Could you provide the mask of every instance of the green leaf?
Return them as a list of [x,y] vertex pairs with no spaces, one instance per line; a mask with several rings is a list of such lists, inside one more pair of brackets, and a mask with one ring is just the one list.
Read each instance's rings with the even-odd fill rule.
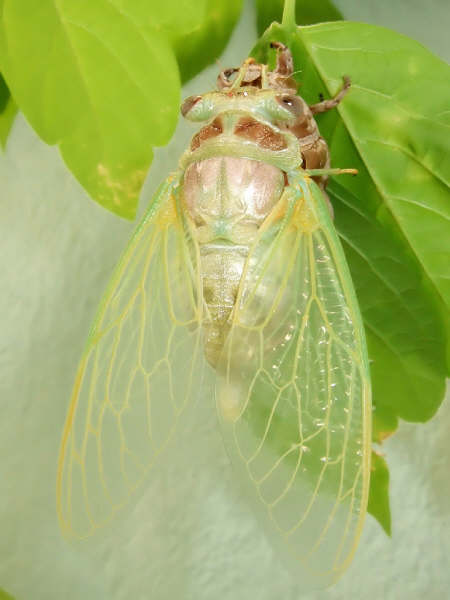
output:
[[450,309],[450,262],[448,258],[448,235],[450,231],[450,205],[449,201],[450,157],[447,149],[450,121],[448,107],[450,95],[450,67],[415,41],[383,28],[350,23],[324,25],[321,30],[311,28],[304,37],[307,49],[330,93],[339,85],[339,74],[349,72],[353,78],[353,91],[339,109],[351,139],[363,161],[382,201],[377,218],[401,238],[415,256],[436,292]]
[[151,146],[164,144],[169,140],[177,120],[180,86],[175,57],[166,38],[146,23],[135,18],[134,7],[136,2],[128,2],[125,9],[112,0],[70,2],[61,0],[42,0],[37,4],[31,0],[5,0],[2,14],[0,52],[3,72],[15,99],[31,124],[48,144],[58,143],[66,163],[87,191],[102,205],[122,216],[134,217],[139,192],[152,158]]
[[15,103],[11,97],[10,97],[4,109],[0,114],[0,146],[5,149],[6,143],[15,117],[17,113],[17,107]]
[[174,36],[173,41],[183,83],[214,62],[223,51],[241,12],[242,6],[242,0],[203,0],[203,11],[198,22],[187,29]]
[[2,589],[0,587],[0,600],[14,600],[14,597],[9,594]]
[[380,455],[372,450],[371,465],[371,484],[368,503],[368,511],[381,525],[387,535],[391,536],[391,519],[389,499],[389,471],[385,459]]
[[[178,61],[181,77],[183,83],[201,71],[208,65],[214,62],[224,49],[242,9],[242,0],[166,0],[162,3],[158,0],[143,2],[134,2],[135,19],[142,23],[147,23],[165,36],[174,50]],[[122,8],[130,6],[128,0],[115,0]]]
[[[429,137],[424,155],[418,133],[413,135],[410,121],[397,121],[404,104],[394,98],[390,104],[385,105],[386,79],[397,82],[396,89],[402,98],[410,98],[416,87],[415,80],[406,78],[400,88],[404,66],[401,58],[424,67],[418,78],[427,76],[429,81],[436,77],[436,86],[448,71],[445,65],[416,42],[379,27],[344,22],[307,27],[287,32],[280,26],[272,26],[255,49],[260,60],[273,39],[287,42],[293,51],[295,68],[302,68],[302,94],[309,103],[316,102],[320,94],[333,95],[341,84],[342,74],[349,73],[353,81],[352,89],[338,108],[318,119],[322,134],[329,143],[333,166],[355,167],[360,171],[357,177],[343,177],[330,183],[329,191],[334,201],[337,228],[343,240],[366,327],[376,409],[381,411],[383,406],[402,418],[412,421],[426,421],[436,412],[443,398],[445,381],[445,340],[439,306],[441,299],[432,271],[425,268],[421,255],[428,250],[409,241],[391,209],[391,179],[394,190],[399,182],[415,176],[416,186],[408,187],[405,196],[410,202],[419,197],[424,208],[423,221],[426,221],[427,208],[438,204],[445,210],[441,178],[427,177],[432,169],[440,170],[448,159],[438,154],[446,140],[444,129],[437,129],[435,138]],[[409,162],[392,177],[392,158],[366,152],[377,126],[384,131],[384,140],[406,137],[411,146]],[[424,89],[410,108],[422,120],[430,120],[448,105],[450,91],[437,95],[434,104]],[[450,234],[449,221],[442,217],[434,231],[444,246]],[[398,48],[397,59],[389,61],[393,46]],[[348,56],[348,63],[335,58],[341,55]],[[357,55],[351,48],[346,50],[350,43],[359,49]],[[373,101],[369,108],[366,103],[368,93]],[[360,54],[368,60],[356,60]],[[381,124],[385,121],[389,122],[389,129]],[[436,164],[429,164],[434,155]],[[411,94],[407,93],[410,80]],[[450,260],[447,268],[450,278]]]
[[[404,245],[363,208],[364,198],[352,193],[341,185],[343,179],[331,181],[329,190],[335,210],[335,223],[343,242],[364,319],[370,358],[375,412],[374,440],[378,441],[380,437],[395,429],[397,417],[412,421],[425,421],[433,416],[440,404],[445,390],[445,342],[441,322],[427,289],[423,283],[423,273]],[[361,166],[355,154],[349,164]],[[332,137],[331,148],[338,142],[338,137]]]
[[183,82],[216,58],[225,45],[240,12],[241,0],[198,0],[174,0],[142,2],[138,0],[102,0],[98,2],[59,0],[2,0],[0,7],[0,66],[17,103],[41,138],[49,144],[58,144],[65,162],[89,194],[103,206],[123,217],[134,218],[139,193],[153,156],[152,147],[166,144],[172,135],[179,113],[180,78],[177,60],[178,56]]
[[1,74],[0,75],[0,147],[5,148],[7,139],[13,122],[17,112],[17,108],[15,103],[11,96],[8,88]]
[[[416,42],[386,29],[362,24],[342,22],[290,29],[274,24],[255,47],[253,54],[257,59],[274,61],[274,52],[268,49],[271,40],[283,41],[292,49],[301,94],[311,104],[317,102],[320,96],[331,97],[339,90],[344,73],[351,76],[352,88],[338,108],[317,117],[321,132],[330,145],[332,166],[358,168],[358,177],[342,177],[331,181],[328,189],[335,211],[335,224],[343,242],[361,308],[367,336],[373,388],[374,416],[373,439],[380,442],[396,430],[399,419],[424,422],[435,414],[444,397],[446,368],[446,329],[448,332],[447,284],[450,280],[450,262],[448,258],[448,240],[450,236],[450,207],[448,186],[449,162],[446,147],[448,136],[447,123],[450,92],[449,67]],[[371,484],[372,498],[380,496],[378,479],[374,477]]]
[[398,426],[398,417],[395,409],[392,408],[387,405],[373,405],[372,422],[372,440],[376,443],[381,444],[397,430]]
[[0,74],[0,113],[2,113],[6,107],[9,101],[10,97],[10,93],[5,81],[1,73]]
[[[330,0],[310,1],[312,0],[297,0],[296,5],[296,23],[300,25],[306,25],[328,21],[332,21],[341,20],[343,17],[341,13]],[[273,21],[281,22],[284,4],[285,0],[256,0],[257,18],[257,25],[258,33],[260,36]]]

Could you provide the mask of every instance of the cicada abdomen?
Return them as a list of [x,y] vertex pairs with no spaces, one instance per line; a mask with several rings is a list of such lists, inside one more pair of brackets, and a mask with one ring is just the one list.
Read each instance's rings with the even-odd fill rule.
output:
[[249,58],[238,68],[220,72],[217,90],[185,100],[181,110],[186,119],[203,123],[180,160],[179,170],[163,184],[119,265],[99,311],[80,368],[63,437],[58,480],[58,510],[63,531],[80,538],[88,535],[124,505],[145,477],[170,440],[193,397],[209,400],[213,383],[223,438],[235,469],[266,528],[300,570],[303,581],[331,583],[341,574],[353,555],[362,525],[368,496],[370,441],[370,385],[363,327],[348,267],[331,219],[329,203],[324,192],[328,175],[343,171],[330,168],[329,150],[317,127],[313,114],[335,107],[349,88],[348,78],[337,97],[309,106],[296,92],[290,50],[276,42],[277,64],[273,71]]

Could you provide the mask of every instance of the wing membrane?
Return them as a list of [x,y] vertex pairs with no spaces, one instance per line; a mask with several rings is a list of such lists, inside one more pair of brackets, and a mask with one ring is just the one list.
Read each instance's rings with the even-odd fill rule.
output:
[[197,258],[198,248],[187,233],[179,213],[174,188],[176,182],[168,181],[161,189],[149,213],[128,247],[116,271],[102,304],[80,365],[63,436],[60,456],[57,488],[59,517],[64,533],[77,537],[84,537],[111,518],[127,501],[146,475],[175,432],[182,414],[188,404],[201,388],[206,394],[205,381],[206,364],[202,344],[203,303]]
[[289,555],[304,567],[303,578],[330,583],[336,579],[350,560],[358,539],[367,502],[370,428],[368,367],[362,323],[344,256],[319,189],[312,183],[305,181],[290,188],[263,228],[259,239],[251,251],[237,301],[227,345],[221,363],[217,394],[219,414],[227,447],[268,527],[289,551]]

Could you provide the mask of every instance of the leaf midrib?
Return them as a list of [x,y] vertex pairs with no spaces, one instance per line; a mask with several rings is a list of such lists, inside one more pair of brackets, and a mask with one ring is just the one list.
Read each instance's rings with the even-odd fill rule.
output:
[[[409,315],[412,320],[419,328],[422,332],[422,335],[427,328],[422,326],[423,321],[418,318],[416,314],[412,312],[407,302],[403,298],[401,292],[391,284],[388,280],[383,277],[383,274],[373,261],[349,238],[340,231],[339,235],[366,264],[375,277],[380,280],[385,287],[397,298],[404,311]],[[355,209],[347,202],[333,189],[332,194],[338,198],[342,202],[351,210]],[[399,261],[394,261],[401,265],[404,264]],[[367,219],[369,223],[371,221]],[[361,214],[357,211],[358,214]],[[365,218],[368,218],[364,215]]]

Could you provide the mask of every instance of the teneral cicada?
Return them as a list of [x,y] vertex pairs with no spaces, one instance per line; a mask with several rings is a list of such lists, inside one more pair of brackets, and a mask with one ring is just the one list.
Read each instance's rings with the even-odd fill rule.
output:
[[274,70],[249,58],[238,68],[219,73],[217,90],[187,99],[180,110],[185,118],[203,124],[179,162],[179,169],[160,186],[146,215],[124,253],[101,304],[80,365],[62,441],[57,489],[60,521],[65,534],[84,538],[122,508],[174,437],[192,400],[214,396],[207,382],[213,382],[220,425],[226,447],[236,470],[267,528],[304,571],[329,583],[337,578],[352,558],[366,510],[369,477],[370,387],[364,331],[348,267],[333,224],[325,188],[327,175],[343,172],[329,167],[329,150],[316,125],[314,114],[337,106],[350,84],[347,78],[338,96],[310,106],[296,93],[291,52],[276,42],[277,62]]

